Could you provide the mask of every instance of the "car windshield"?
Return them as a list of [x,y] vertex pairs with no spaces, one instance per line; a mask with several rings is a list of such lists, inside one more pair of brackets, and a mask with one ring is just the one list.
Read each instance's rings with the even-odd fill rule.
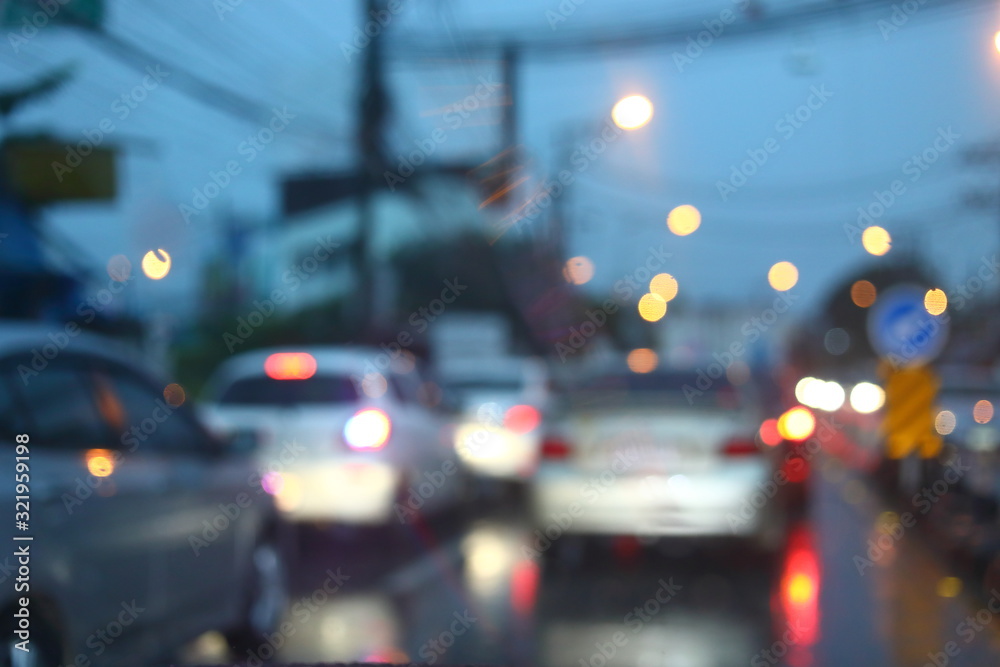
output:
[[307,379],[291,380],[278,380],[263,376],[250,377],[237,380],[228,386],[221,394],[217,402],[221,405],[272,406],[291,407],[302,405],[325,405],[358,401],[358,390],[351,378],[342,376],[318,375]]
[[[980,667],[1000,661],[1000,0],[0,0],[0,500],[10,545],[0,556],[0,666],[410,664],[540,667],[766,666]],[[30,580],[22,580],[20,552],[30,544]]]

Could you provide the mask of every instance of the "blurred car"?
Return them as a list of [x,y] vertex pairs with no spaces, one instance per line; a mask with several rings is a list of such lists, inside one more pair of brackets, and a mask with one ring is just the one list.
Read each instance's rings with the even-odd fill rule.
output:
[[250,352],[233,357],[218,369],[209,385],[204,413],[211,426],[223,434],[251,430],[259,441],[258,462],[266,483],[274,489],[279,508],[289,521],[365,525],[404,523],[419,513],[430,514],[455,506],[465,493],[466,474],[450,445],[450,424],[435,407],[434,386],[424,381],[413,358],[401,355],[381,370],[375,362],[387,356],[372,348],[314,347],[300,350],[274,349]]
[[713,380],[695,373],[659,371],[646,374],[612,373],[581,381],[569,394],[541,449],[542,461],[530,491],[533,519],[542,543],[561,534],[699,538],[736,537],[750,540],[767,552],[781,548],[785,528],[784,481],[777,473],[777,456],[758,440],[761,413],[752,393],[742,386],[739,391],[723,379]]
[[[164,656],[187,641],[210,630],[225,630],[236,649],[259,645],[278,625],[287,601],[287,581],[282,538],[272,497],[255,483],[251,457],[210,435],[173,393],[169,403],[164,397],[164,385],[150,379],[125,357],[109,352],[114,343],[76,331],[73,339],[37,325],[0,326],[0,431],[5,473],[3,483],[12,556],[0,560],[5,584],[0,589],[4,623],[4,664],[135,664]],[[31,654],[16,647],[29,638]]]
[[455,448],[471,471],[482,477],[523,482],[532,476],[537,467],[544,417],[551,403],[550,378],[545,364],[541,359],[513,357],[488,357],[462,362],[451,362],[440,370],[446,389],[459,412],[458,424],[455,430]]

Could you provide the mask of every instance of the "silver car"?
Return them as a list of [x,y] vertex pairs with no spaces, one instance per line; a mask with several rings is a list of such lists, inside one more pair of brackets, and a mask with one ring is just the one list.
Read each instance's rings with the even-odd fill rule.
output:
[[0,455],[3,469],[1,502],[7,517],[8,548],[0,559],[0,604],[4,626],[2,665],[75,665],[134,664],[163,657],[189,640],[210,630],[224,630],[234,648],[257,647],[281,620],[287,597],[283,548],[272,497],[256,482],[249,457],[211,436],[193,416],[178,386],[154,382],[125,357],[111,352],[115,343],[79,332],[29,325],[0,326]]
[[746,538],[770,549],[780,546],[783,530],[782,488],[787,482],[776,469],[773,451],[759,441],[760,412],[752,396],[721,380],[680,372],[630,373],[626,371],[580,380],[564,399],[564,406],[542,446],[542,462],[532,484],[531,506],[536,532],[536,549],[543,550],[563,534],[693,538],[730,537]]

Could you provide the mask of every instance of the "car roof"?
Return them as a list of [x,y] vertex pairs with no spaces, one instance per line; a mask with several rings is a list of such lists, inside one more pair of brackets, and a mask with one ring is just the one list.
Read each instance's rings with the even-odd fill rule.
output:
[[60,350],[66,349],[75,353],[84,353],[131,364],[145,369],[135,347],[124,341],[84,330],[77,325],[73,333],[68,332],[69,322],[47,323],[0,320],[0,356],[8,356],[13,354],[37,351],[45,356],[46,346],[54,346]]

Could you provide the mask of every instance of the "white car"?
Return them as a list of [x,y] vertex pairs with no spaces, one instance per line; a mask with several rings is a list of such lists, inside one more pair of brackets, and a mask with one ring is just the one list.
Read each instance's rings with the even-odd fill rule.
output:
[[422,380],[412,355],[402,354],[387,364],[387,356],[375,349],[355,347],[318,347],[301,349],[272,349],[242,353],[222,364],[209,382],[203,415],[212,428],[222,433],[252,430],[258,441],[258,462],[266,486],[273,489],[279,510],[291,521],[369,525],[405,523],[420,513],[429,514],[453,505],[465,494],[465,473],[451,446],[449,423],[433,408],[436,386]]
[[630,373],[626,371],[583,381],[567,395],[564,407],[543,444],[541,462],[530,492],[533,520],[543,548],[561,534],[699,538],[722,537],[748,538],[771,551],[780,546],[784,529],[781,473],[776,470],[774,453],[759,441],[760,413],[752,397],[735,389],[722,378],[706,384],[707,376],[681,372]]
[[538,359],[515,357],[496,357],[443,364],[439,369],[442,380],[459,410],[459,422],[455,430],[455,448],[470,470],[481,477],[518,481],[530,479],[537,467],[544,417],[550,402],[549,375],[544,362]]

